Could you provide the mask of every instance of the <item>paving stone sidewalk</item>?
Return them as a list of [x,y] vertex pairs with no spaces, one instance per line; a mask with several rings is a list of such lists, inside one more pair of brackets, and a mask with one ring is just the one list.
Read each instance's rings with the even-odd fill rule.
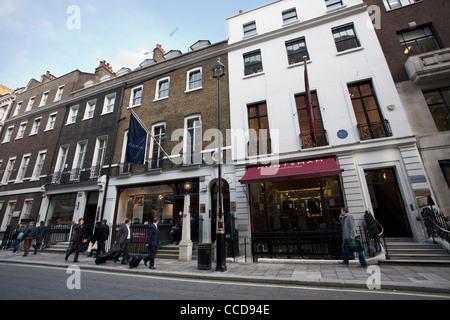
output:
[[[350,266],[344,266],[335,261],[285,261],[265,260],[257,263],[227,262],[227,272],[215,272],[215,264],[213,260],[210,270],[199,270],[197,261],[185,262],[169,259],[155,259],[156,270],[151,270],[142,263],[136,268],[130,269],[128,265],[124,265],[110,261],[100,265],[95,265],[95,259],[80,253],[80,262],[76,264],[82,269],[88,269],[115,272],[147,274],[155,276],[189,278],[220,281],[267,283],[281,285],[294,285],[368,289],[368,285],[376,288],[374,280],[379,279],[381,290],[414,291],[450,294],[450,268],[406,265],[369,265],[368,269],[358,267],[357,261],[352,261]],[[23,252],[0,251],[0,263],[15,263],[44,265],[58,267],[67,267],[74,264],[72,255],[69,261],[65,263],[63,254],[40,252],[23,257]]]

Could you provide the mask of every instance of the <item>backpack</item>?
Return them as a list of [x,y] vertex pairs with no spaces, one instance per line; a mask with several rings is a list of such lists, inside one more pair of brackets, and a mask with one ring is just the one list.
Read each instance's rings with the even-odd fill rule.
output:
[[17,237],[18,240],[21,240],[23,238],[24,234],[24,232],[20,232],[18,236]]

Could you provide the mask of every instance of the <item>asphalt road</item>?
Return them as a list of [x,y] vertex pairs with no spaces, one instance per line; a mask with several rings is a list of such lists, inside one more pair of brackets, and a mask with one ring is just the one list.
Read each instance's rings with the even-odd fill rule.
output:
[[[200,309],[187,311],[194,306],[200,306],[202,300],[207,305],[212,306],[214,301],[221,307],[220,312],[235,312],[258,312],[263,314],[273,312],[281,307],[276,300],[292,301],[289,304],[295,310],[297,303],[293,304],[292,300],[300,301],[311,300],[449,300],[450,296],[435,294],[425,294],[378,290],[374,291],[357,289],[347,289],[266,284],[236,283],[231,282],[190,279],[171,278],[138,274],[131,272],[127,274],[122,273],[100,272],[92,270],[80,270],[76,267],[71,269],[43,266],[16,264],[0,263],[0,300],[128,300],[178,301],[170,311],[175,313],[207,311]],[[252,300],[256,302],[250,311],[247,305],[252,304]],[[241,303],[246,306],[240,308]]]

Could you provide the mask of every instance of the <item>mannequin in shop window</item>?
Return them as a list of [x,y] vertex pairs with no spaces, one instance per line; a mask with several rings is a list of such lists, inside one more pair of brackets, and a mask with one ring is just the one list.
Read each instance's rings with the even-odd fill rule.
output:
[[320,215],[320,211],[319,200],[315,198],[312,198],[308,200],[308,209],[311,216]]
[[127,204],[126,218],[127,218],[131,219],[133,215],[134,205],[134,197],[130,197]]
[[281,228],[281,223],[280,219],[281,215],[280,209],[280,205],[277,201],[273,201],[272,208],[272,229],[275,230],[280,230]]

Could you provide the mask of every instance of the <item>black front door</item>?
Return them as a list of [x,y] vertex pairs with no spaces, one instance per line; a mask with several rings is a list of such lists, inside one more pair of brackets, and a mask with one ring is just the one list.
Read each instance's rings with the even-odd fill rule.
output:
[[394,168],[386,168],[388,169],[366,170],[365,173],[366,179],[368,186],[375,218],[384,228],[386,237],[412,237],[411,231],[406,213],[405,206],[400,191]]

